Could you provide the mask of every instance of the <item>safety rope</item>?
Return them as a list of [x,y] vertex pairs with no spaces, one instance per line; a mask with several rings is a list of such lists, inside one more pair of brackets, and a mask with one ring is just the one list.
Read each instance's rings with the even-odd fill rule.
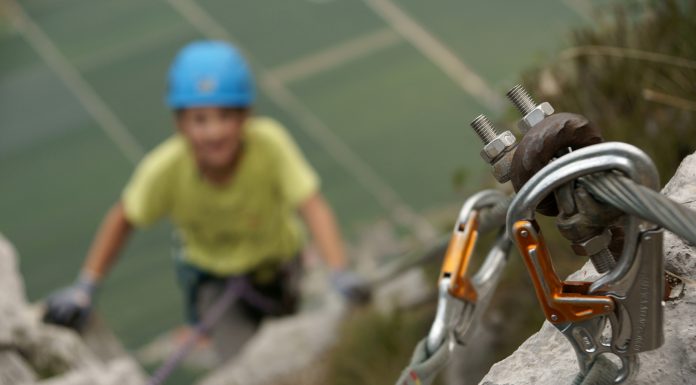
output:
[[482,209],[480,212],[479,224],[478,229],[479,233],[486,233],[505,224],[508,209],[515,195],[508,195],[505,199],[501,200],[493,206]]
[[235,277],[228,279],[223,294],[204,315],[201,321],[195,326],[193,331],[179,349],[169,356],[165,362],[159,367],[148,381],[148,385],[162,385],[178,366],[181,362],[193,349],[200,338],[209,332],[211,328],[215,325],[228,308],[241,296],[242,292],[248,285],[244,279]]
[[635,182],[628,178],[613,172],[608,172],[586,176],[579,179],[581,182],[596,199],[611,205],[626,213],[636,216],[658,225],[670,231],[693,244],[696,244],[696,212],[672,200],[661,194]]
[[193,331],[179,348],[169,356],[165,362],[159,367],[148,381],[148,385],[161,385],[166,381],[180,364],[185,357],[192,351],[198,341],[213,328],[228,309],[239,299],[243,299],[256,308],[270,314],[278,310],[278,304],[272,300],[265,297],[254,289],[248,279],[244,277],[233,276],[227,279],[225,284],[225,288],[222,294],[204,314],[199,323],[195,325]]

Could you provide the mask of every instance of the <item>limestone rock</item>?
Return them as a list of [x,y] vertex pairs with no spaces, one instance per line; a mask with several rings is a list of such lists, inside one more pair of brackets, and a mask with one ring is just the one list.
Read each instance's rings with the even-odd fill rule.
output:
[[[41,320],[42,310],[40,306],[32,306],[27,303],[22,279],[17,266],[16,252],[6,239],[0,236],[0,385],[40,384],[45,385],[138,385],[146,383],[142,370],[125,352],[113,335],[104,325],[91,324],[85,341],[81,336],[69,329],[45,324]],[[89,341],[98,341],[99,349],[94,350],[89,347]]]
[[33,383],[37,380],[34,372],[16,352],[7,351],[5,352],[0,352],[0,385],[12,385]]
[[23,282],[20,275],[17,262],[17,255],[16,251],[9,241],[0,234],[0,293],[3,293],[0,297],[0,303],[8,303],[17,305],[26,303],[26,299]]
[[[663,189],[662,193],[669,197],[673,200],[685,206],[696,210],[696,154],[692,154],[684,159],[676,173]],[[687,278],[690,280],[696,280],[696,257],[693,246],[671,233],[666,231],[665,236],[665,250],[668,254],[665,261],[665,266],[667,270],[679,276]]]
[[24,306],[26,300],[23,283],[18,270],[16,252],[10,243],[0,234],[0,345],[11,345],[13,338],[13,331],[21,327],[25,322],[25,315]]
[[51,378],[37,383],[37,385],[140,385],[145,383],[141,370],[137,364],[131,359],[125,357],[113,360],[105,364],[101,364],[94,367],[71,371],[63,375]]
[[[684,286],[679,296],[667,302],[664,311],[664,320],[665,344],[658,349],[640,354],[639,359],[641,364],[638,374],[632,383],[641,385],[656,384],[696,384],[696,282],[696,247],[688,244],[670,233],[666,233],[664,243],[666,270],[684,279]],[[578,371],[575,353],[565,337],[548,322],[544,322],[541,330],[529,338],[510,356],[494,365],[480,383],[485,385],[510,384],[525,384],[545,385],[570,384]],[[691,155],[684,160],[672,179],[663,190],[664,194],[692,209],[696,209],[696,155]],[[597,276],[589,262],[579,271],[574,274],[570,279],[593,279]]]

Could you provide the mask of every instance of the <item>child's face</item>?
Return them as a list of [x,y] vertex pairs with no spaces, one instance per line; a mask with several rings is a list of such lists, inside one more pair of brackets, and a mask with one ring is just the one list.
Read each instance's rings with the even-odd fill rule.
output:
[[223,168],[232,164],[241,142],[242,128],[249,114],[248,109],[244,108],[198,107],[184,109],[177,116],[177,125],[180,132],[189,142],[198,162],[205,167],[218,168]]

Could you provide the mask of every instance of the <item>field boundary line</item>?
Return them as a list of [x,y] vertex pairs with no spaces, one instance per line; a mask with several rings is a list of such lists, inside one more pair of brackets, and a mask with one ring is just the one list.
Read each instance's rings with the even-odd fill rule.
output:
[[351,61],[357,60],[368,56],[373,53],[377,52],[403,41],[402,37],[390,28],[386,28],[348,41],[328,49],[302,57],[286,64],[283,64],[268,70],[268,74],[283,83],[287,83],[307,78],[315,74],[333,69],[346,64]]
[[365,4],[384,20],[436,66],[464,91],[469,94],[493,112],[501,111],[503,104],[503,100],[483,78],[465,64],[453,51],[399,7],[390,0],[364,0]]
[[[157,30],[153,33],[145,36],[131,44],[126,43],[91,53],[79,56],[74,60],[75,66],[83,71],[88,71],[113,61],[126,59],[141,53],[157,45],[191,34],[191,30],[180,25],[177,25]],[[134,41],[129,39],[127,42]]]
[[392,219],[400,225],[410,229],[420,241],[428,242],[435,238],[437,233],[433,225],[407,205],[391,186],[386,183],[372,168],[339,137],[334,133],[281,82],[276,79],[263,68],[259,63],[254,61],[253,56],[233,39],[226,29],[197,4],[189,0],[166,0],[179,12],[183,19],[192,24],[200,33],[208,38],[223,39],[235,43],[244,53],[248,60],[256,64],[257,73],[260,80],[259,87],[276,104],[296,119],[300,127],[340,164],[371,194],[377,199],[378,203],[388,211]]
[[72,92],[85,109],[97,123],[105,134],[116,146],[125,158],[135,165],[145,153],[143,148],[121,120],[117,117],[103,100],[60,51],[44,31],[40,29],[23,9],[20,4],[13,0],[6,0],[5,4],[12,21],[17,29],[21,32],[25,39],[48,66],[63,82]]

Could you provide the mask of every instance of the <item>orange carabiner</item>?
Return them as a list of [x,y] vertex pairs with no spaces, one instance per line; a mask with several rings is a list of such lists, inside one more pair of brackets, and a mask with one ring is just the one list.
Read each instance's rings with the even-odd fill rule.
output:
[[[511,243],[504,231],[500,233],[485,258],[478,272],[470,277],[469,270],[470,264],[481,228],[481,210],[494,210],[495,213],[506,212],[509,201],[502,192],[494,190],[484,190],[468,198],[461,208],[445,253],[438,282],[438,304],[436,314],[426,341],[426,350],[431,354],[441,347],[449,335],[452,343],[464,345],[475,328],[488,304],[507,261]],[[494,215],[485,217],[488,224],[500,225],[502,230],[504,221],[503,217]]]
[[582,321],[593,317],[610,313],[614,311],[615,303],[609,296],[588,294],[592,282],[576,281],[562,281],[558,276],[555,270],[547,247],[538,225],[534,220],[520,220],[514,223],[512,238],[517,245],[532,279],[537,297],[545,314],[547,320],[555,324]]
[[477,299],[478,295],[476,290],[472,284],[468,274],[468,270],[471,259],[478,237],[478,211],[472,211],[467,218],[465,223],[460,223],[454,231],[450,240],[441,269],[440,278],[451,277],[449,292],[453,297],[470,302],[475,303]]

